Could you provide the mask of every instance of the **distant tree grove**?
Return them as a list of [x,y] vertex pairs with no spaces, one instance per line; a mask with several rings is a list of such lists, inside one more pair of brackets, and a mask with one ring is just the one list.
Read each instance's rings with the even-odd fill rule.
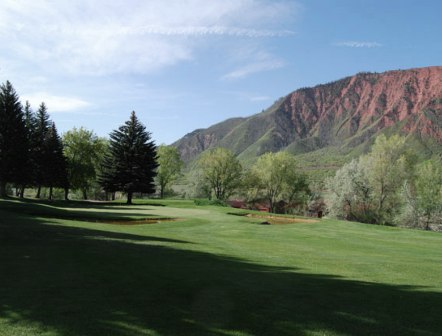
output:
[[434,158],[422,163],[417,163],[416,155],[406,146],[405,138],[397,135],[388,138],[384,135],[380,135],[376,140],[370,153],[350,162],[337,171],[335,176],[329,179],[327,183],[331,196],[328,205],[330,215],[339,218],[369,223],[392,225],[403,225],[422,228],[429,230],[432,225],[442,225],[442,165],[441,158]]
[[36,198],[41,198],[43,187],[47,192],[47,197],[53,200],[55,188],[64,191],[64,198],[68,199],[70,189],[81,192],[83,198],[87,199],[89,190],[99,190],[112,193],[119,191],[127,195],[127,202],[131,203],[134,192],[149,193],[155,192],[154,178],[156,174],[157,164],[156,146],[152,140],[150,134],[139,121],[134,111],[126,124],[110,134],[110,141],[97,137],[94,133],[83,128],[70,130],[63,135],[63,139],[59,136],[55,123],[51,121],[44,101],[34,113],[28,101],[22,106],[18,95],[10,82],[8,81],[0,86],[0,197],[4,198],[10,195],[13,187],[17,196],[24,198],[25,188],[34,188]]
[[67,164],[63,151],[63,146],[55,125],[49,118],[45,103],[41,104],[36,114],[33,113],[27,101],[24,109],[20,102],[19,97],[9,80],[0,86],[0,197],[7,197],[7,183],[15,184],[16,192],[20,197],[24,196],[25,187],[37,187],[36,197],[41,197],[41,187],[47,187],[49,191],[48,199],[52,199],[54,188],[68,189]]
[[[434,225],[442,226],[442,158],[438,157],[418,164],[416,153],[411,152],[403,137],[379,135],[370,152],[346,164],[338,170],[335,175],[325,181],[326,197],[321,197],[319,192],[311,192],[307,176],[300,172],[295,156],[285,152],[265,153],[246,169],[230,150],[223,148],[214,148],[206,151],[194,162],[187,166],[193,197],[204,197],[219,203],[225,203],[233,197],[241,199],[248,207],[264,203],[270,212],[298,213],[303,214],[308,210],[342,219],[385,225],[406,225],[430,230]],[[109,139],[102,138],[83,128],[69,130],[60,137],[55,124],[49,117],[47,106],[42,102],[35,113],[28,102],[23,106],[11,83],[0,84],[0,197],[11,195],[14,187],[16,196],[23,198],[26,188],[32,188],[35,198],[47,197],[53,199],[55,190],[67,200],[70,191],[77,192],[82,199],[115,197],[115,193],[119,192],[127,196],[127,203],[131,204],[135,193],[150,194],[157,192],[163,198],[181,175],[183,163],[176,147],[163,145],[157,147],[145,127],[133,111],[126,123],[110,133]]]

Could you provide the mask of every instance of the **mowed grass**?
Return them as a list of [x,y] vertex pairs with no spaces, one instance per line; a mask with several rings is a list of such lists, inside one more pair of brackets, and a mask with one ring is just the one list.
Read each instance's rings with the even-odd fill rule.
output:
[[[261,225],[262,219],[231,215],[242,211],[229,208],[205,206],[198,207],[188,200],[146,201],[130,206],[113,203],[73,202],[40,203],[31,201],[3,200],[0,204],[0,335],[244,335],[442,335],[442,234],[438,233],[329,220],[279,225]],[[158,223],[141,225],[105,224],[113,221],[149,219],[158,219]]]

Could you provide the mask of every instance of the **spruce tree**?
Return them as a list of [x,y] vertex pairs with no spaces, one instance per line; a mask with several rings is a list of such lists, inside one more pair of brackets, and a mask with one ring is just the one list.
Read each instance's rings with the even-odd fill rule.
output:
[[52,124],[48,131],[47,136],[45,143],[48,161],[45,180],[46,181],[45,185],[49,188],[49,199],[52,200],[53,198],[53,188],[56,187],[67,189],[68,187],[67,161],[64,155],[63,150],[63,145],[61,139],[58,134],[55,124],[52,121]]
[[18,96],[11,83],[8,81],[0,86],[0,197],[6,197],[6,183],[10,183],[23,184],[26,178],[26,166],[28,154],[28,142],[26,134],[25,121],[21,103]]
[[104,161],[100,181],[101,186],[108,192],[122,191],[127,194],[127,204],[132,204],[133,192],[150,193],[155,192],[154,179],[156,175],[157,162],[156,153],[156,146],[151,138],[151,134],[147,132],[145,126],[141,124],[133,111],[128,121],[110,134],[109,152]]
[[26,101],[24,109],[24,114],[26,133],[28,144],[29,144],[27,162],[25,166],[26,173],[25,171],[26,178],[20,187],[19,195],[22,199],[24,196],[24,192],[26,187],[33,186],[35,183],[35,161],[33,153],[34,143],[34,135],[36,123],[36,119],[31,107],[29,101]]
[[37,112],[35,119],[35,127],[33,135],[33,146],[31,155],[34,161],[35,167],[35,183],[38,189],[37,191],[36,198],[40,198],[41,194],[41,187],[48,184],[48,180],[47,180],[50,161],[46,143],[50,127],[50,122],[49,117],[46,106],[44,102],[42,102]]

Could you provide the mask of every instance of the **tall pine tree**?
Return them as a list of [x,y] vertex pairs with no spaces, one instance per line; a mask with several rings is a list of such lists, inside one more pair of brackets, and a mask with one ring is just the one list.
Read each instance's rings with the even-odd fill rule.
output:
[[35,160],[33,154],[33,150],[35,137],[34,134],[36,123],[36,119],[31,107],[29,101],[26,101],[24,109],[25,126],[28,144],[29,144],[27,162],[25,166],[26,173],[25,171],[26,178],[24,182],[20,186],[19,194],[20,198],[24,198],[24,192],[26,187],[33,186],[35,183]]
[[0,86],[0,197],[6,197],[6,183],[10,182],[18,184],[23,184],[26,179],[26,167],[28,155],[28,142],[24,115],[19,98],[11,83],[8,81]]
[[151,138],[151,134],[147,132],[145,126],[141,124],[133,111],[128,121],[110,134],[109,152],[104,161],[102,170],[103,172],[99,182],[104,189],[109,192],[121,191],[127,194],[127,204],[132,204],[133,192],[150,193],[155,192],[154,179],[156,175],[157,162],[156,153],[156,146]]
[[[55,124],[52,121],[52,124],[48,131],[47,136],[45,143],[46,150],[49,163],[46,173],[47,175],[45,179],[46,181],[45,185],[49,188],[49,199],[52,200],[53,198],[53,188],[56,187],[63,188],[67,191],[68,184],[67,161],[63,152],[63,145],[61,139],[58,134]],[[65,192],[65,198],[67,195]]]
[[47,148],[47,142],[49,130],[51,125],[48,114],[46,104],[42,102],[37,112],[35,119],[35,126],[33,134],[33,140],[32,157],[34,161],[35,167],[35,183],[38,189],[37,190],[36,198],[40,198],[41,194],[41,187],[48,185],[48,181],[50,160],[49,154]]

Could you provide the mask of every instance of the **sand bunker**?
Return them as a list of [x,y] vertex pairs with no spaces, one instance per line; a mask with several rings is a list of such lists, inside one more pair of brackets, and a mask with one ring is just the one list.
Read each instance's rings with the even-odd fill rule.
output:
[[270,224],[274,225],[283,224],[304,223],[316,223],[319,221],[317,220],[311,219],[295,218],[270,215],[269,215],[247,214],[246,217],[263,219],[265,224]]

